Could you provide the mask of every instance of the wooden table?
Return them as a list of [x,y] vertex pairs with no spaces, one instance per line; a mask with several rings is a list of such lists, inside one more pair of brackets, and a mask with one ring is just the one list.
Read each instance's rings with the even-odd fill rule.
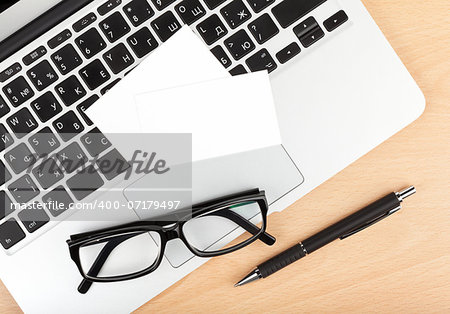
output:
[[[363,0],[365,4],[425,94],[427,101],[426,111],[420,119],[359,160],[281,213],[270,216],[269,231],[277,235],[277,244],[270,248],[256,243],[241,251],[212,260],[143,306],[138,312],[284,312],[426,312],[450,312],[450,28],[449,24],[450,0],[421,1],[417,0]],[[296,264],[259,283],[235,289],[233,284],[260,262],[351,212],[394,189],[400,189],[413,183],[419,192],[408,200],[401,212],[361,233],[344,241],[338,241],[318,251]],[[0,284],[0,312],[20,312],[19,308],[4,286]]]

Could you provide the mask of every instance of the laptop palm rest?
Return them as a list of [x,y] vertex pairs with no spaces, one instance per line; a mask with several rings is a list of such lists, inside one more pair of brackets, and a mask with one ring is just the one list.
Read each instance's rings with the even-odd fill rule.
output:
[[[192,166],[192,204],[222,196],[254,188],[265,190],[269,205],[299,185],[303,183],[303,177],[282,146],[277,145],[270,147],[256,150],[217,158],[194,162]],[[194,256],[179,239],[168,241],[165,256],[173,267],[178,267]],[[126,188],[124,194],[128,201],[135,202],[144,201],[142,190],[154,185],[155,176],[146,175]],[[218,241],[232,231],[219,230],[211,236],[211,243]],[[140,218],[148,217],[148,211],[141,209],[134,209]]]

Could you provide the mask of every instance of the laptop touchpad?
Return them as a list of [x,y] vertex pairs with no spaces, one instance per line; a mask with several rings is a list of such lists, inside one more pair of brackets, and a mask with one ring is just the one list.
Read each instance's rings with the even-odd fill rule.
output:
[[[192,166],[192,204],[254,188],[266,191],[268,202],[272,203],[303,182],[302,176],[281,145],[202,161],[194,162]],[[173,267],[178,267],[194,256],[179,239],[167,242],[165,255]],[[142,190],[154,186],[154,176],[147,175],[129,186],[124,192],[126,198],[130,201],[135,202],[144,201]],[[211,245],[234,230],[228,230],[220,229],[211,238]],[[148,211],[136,209],[137,214],[142,218],[148,216]],[[216,228],[208,228],[214,230]]]

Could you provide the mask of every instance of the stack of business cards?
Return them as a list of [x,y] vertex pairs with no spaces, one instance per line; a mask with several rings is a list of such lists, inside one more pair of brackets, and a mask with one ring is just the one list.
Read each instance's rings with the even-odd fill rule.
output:
[[103,133],[192,133],[192,161],[200,160],[222,156],[281,144],[281,140],[272,95],[268,74],[263,72],[231,77],[204,45],[188,27],[184,27],[149,58],[144,61],[109,92],[87,110],[87,114]]

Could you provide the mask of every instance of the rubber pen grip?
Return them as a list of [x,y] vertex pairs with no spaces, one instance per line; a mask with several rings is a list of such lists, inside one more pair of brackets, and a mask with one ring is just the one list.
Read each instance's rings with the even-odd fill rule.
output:
[[306,255],[301,244],[297,244],[285,251],[275,256],[267,261],[263,263],[258,266],[260,273],[263,278],[267,277],[281,269],[298,260]]

